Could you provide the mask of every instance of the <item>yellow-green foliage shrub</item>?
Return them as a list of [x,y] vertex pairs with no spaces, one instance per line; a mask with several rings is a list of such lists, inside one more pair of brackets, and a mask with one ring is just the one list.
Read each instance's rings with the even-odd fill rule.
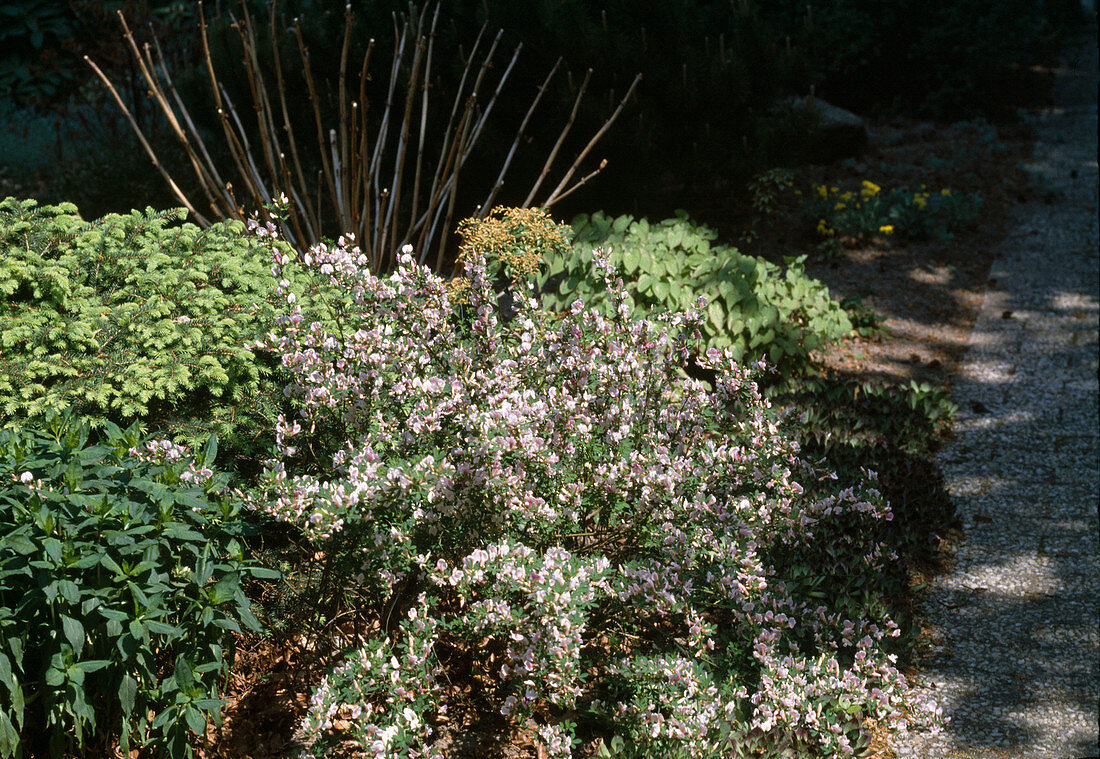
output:
[[206,230],[179,222],[183,210],[134,212],[85,222],[71,203],[40,207],[35,201],[6,198],[0,208],[0,427],[73,409],[97,428],[109,420],[122,424],[140,420],[149,427],[170,430],[176,440],[193,441],[214,431],[238,454],[257,446],[278,412],[281,385],[275,381],[275,364],[247,346],[260,337],[275,284],[270,251],[239,222],[221,223]]

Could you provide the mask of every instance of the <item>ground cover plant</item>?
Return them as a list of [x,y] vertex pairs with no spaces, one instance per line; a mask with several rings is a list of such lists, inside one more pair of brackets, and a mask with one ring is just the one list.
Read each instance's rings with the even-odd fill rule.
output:
[[736,248],[714,244],[718,232],[691,221],[683,211],[674,218],[653,223],[625,215],[614,219],[603,213],[579,216],[573,223],[571,247],[547,250],[539,282],[543,304],[550,310],[561,311],[579,297],[592,306],[609,309],[611,301],[599,272],[593,266],[594,248],[605,248],[612,264],[621,270],[630,298],[633,315],[638,318],[689,308],[701,296],[707,303],[700,329],[704,339],[703,353],[708,348],[730,349],[736,360],[750,362],[762,358],[789,367],[807,362],[809,352],[844,337],[852,328],[851,320],[823,286],[803,273],[804,256],[787,259],[784,266],[740,253]]
[[[777,755],[786,748],[826,756],[853,753],[863,740],[862,719],[896,717],[907,692],[889,651],[897,627],[881,609],[869,617],[859,602],[892,556],[878,538],[892,513],[871,485],[831,489],[830,474],[807,463],[777,428],[750,372],[715,348],[701,359],[717,372],[713,389],[681,372],[697,347],[702,314],[665,313],[652,320],[633,320],[629,294],[604,255],[594,258],[607,277],[610,316],[577,301],[561,315],[551,315],[523,288],[512,289],[505,310],[480,258],[470,259],[462,302],[451,303],[446,283],[404,256],[396,274],[384,280],[369,273],[369,259],[345,239],[310,251],[311,266],[351,293],[354,306],[342,311],[340,333],[304,321],[286,288],[287,309],[265,346],[279,353],[303,412],[278,422],[278,456],[269,467],[270,498],[257,498],[255,508],[292,526],[328,563],[327,617],[355,608],[365,612],[341,661],[317,687],[304,725],[313,755],[357,749],[367,755],[431,756],[445,722],[472,705],[451,682],[479,682],[480,699],[519,726],[530,724],[551,756],[569,756],[581,739],[624,738],[624,755],[717,756],[756,747]],[[306,455],[311,437],[343,430],[345,442],[329,464]]]
[[143,438],[134,426],[124,431],[111,424],[96,440],[87,423],[71,415],[39,425],[25,424],[21,430],[0,430],[0,757],[104,756],[115,745],[123,752],[148,745],[171,757],[191,756],[191,744],[220,713],[223,678],[233,659],[234,633],[259,629],[241,585],[246,574],[265,574],[245,561],[240,501],[228,497],[227,477],[210,469],[217,450],[213,437],[197,457],[170,442]]
[[912,240],[934,238],[942,242],[948,240],[957,231],[976,221],[981,211],[981,198],[975,194],[954,192],[949,187],[931,191],[922,186],[916,190],[894,188],[884,192],[880,186],[869,180],[862,180],[859,190],[845,190],[835,186],[817,185],[803,197],[803,212],[811,219],[816,219],[815,230],[822,242],[818,249],[837,254],[846,245],[856,245],[867,242],[876,236],[897,236]]

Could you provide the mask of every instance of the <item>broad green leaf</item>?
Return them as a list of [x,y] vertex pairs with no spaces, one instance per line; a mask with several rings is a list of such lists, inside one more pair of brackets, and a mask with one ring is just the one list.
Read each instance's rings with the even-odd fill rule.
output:
[[62,580],[58,582],[58,589],[60,596],[70,603],[76,605],[80,603],[80,594],[79,587],[72,580]]
[[10,692],[16,686],[16,682],[12,672],[10,660],[6,654],[0,652],[0,682],[7,686]]
[[64,670],[59,669],[56,667],[52,666],[47,669],[44,680],[48,686],[56,687],[65,682],[66,678]]
[[13,724],[6,711],[0,711],[0,756],[7,757],[15,756],[19,745],[19,739],[18,734]]
[[105,668],[111,664],[111,661],[106,659],[98,659],[94,660],[86,660],[79,662],[75,665],[79,667],[83,672],[88,673],[94,672]]
[[62,543],[58,539],[51,537],[47,537],[42,543],[44,551],[49,559],[56,563],[60,563],[62,556]]
[[119,576],[125,576],[126,574],[120,566],[115,561],[109,554],[104,554],[99,557],[99,563],[105,568]]
[[184,709],[184,718],[190,730],[196,735],[202,735],[205,731],[207,722],[202,712],[191,705],[187,705]]
[[718,302],[711,302],[707,308],[709,319],[711,323],[717,330],[721,331],[724,325],[724,315],[722,307]]
[[214,570],[214,562],[210,560],[209,551],[209,546],[205,546],[197,562],[195,570],[195,582],[199,585],[205,585],[212,575]]
[[65,637],[73,648],[78,658],[81,654],[85,640],[85,631],[83,626],[78,620],[66,615],[61,615],[61,619],[63,631]]
[[684,227],[677,225],[670,228],[667,239],[669,247],[674,248],[679,247],[682,243],[684,239]]
[[258,579],[274,580],[278,580],[282,578],[283,574],[277,570],[261,567],[251,567],[248,571],[252,576]]
[[201,463],[201,467],[212,468],[214,465],[218,450],[218,441],[217,436],[212,434],[208,438],[202,452]]
[[173,676],[180,691],[187,693],[194,687],[196,680],[191,665],[182,654],[177,657]]
[[119,693],[120,703],[123,710],[124,714],[129,715],[133,710],[135,703],[137,691],[137,681],[127,672],[122,679],[119,688]]
[[639,256],[636,248],[628,245],[623,252],[623,267],[626,274],[633,274],[637,268],[639,261]]
[[144,620],[143,625],[149,630],[157,634],[177,636],[181,635],[183,631],[179,628],[165,623],[154,620]]
[[22,532],[6,535],[0,543],[0,547],[12,550],[21,555],[26,555],[36,552],[36,544]]

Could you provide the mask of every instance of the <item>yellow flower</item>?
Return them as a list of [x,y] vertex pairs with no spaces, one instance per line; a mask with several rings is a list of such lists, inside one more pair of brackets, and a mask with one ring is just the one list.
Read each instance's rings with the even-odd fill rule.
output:
[[817,232],[823,236],[830,237],[835,234],[835,230],[829,227],[824,219],[820,219],[817,225]]
[[883,233],[888,235],[894,232],[894,225],[884,225],[879,227],[879,231]]
[[816,189],[820,197],[825,198],[828,196],[828,188],[823,185],[816,187]]
[[919,193],[914,195],[913,200],[914,205],[916,205],[918,209],[922,210],[926,208],[928,195],[927,193]]
[[834,210],[841,210],[845,208],[845,204],[841,202],[842,203],[836,203],[834,206]]
[[949,196],[952,194],[950,189],[945,188],[940,191],[940,194],[944,196]]
[[862,184],[862,188],[860,192],[866,199],[877,195],[882,188],[869,180],[863,180]]

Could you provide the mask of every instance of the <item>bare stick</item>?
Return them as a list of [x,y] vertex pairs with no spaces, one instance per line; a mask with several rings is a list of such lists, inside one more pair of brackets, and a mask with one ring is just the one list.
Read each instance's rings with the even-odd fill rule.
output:
[[523,209],[529,207],[536,193],[550,171],[560,149],[573,125],[582,100],[592,75],[592,70],[588,68],[586,75],[576,96],[569,118],[550,153],[536,182],[522,204]]
[[590,140],[574,161],[569,170],[555,189],[542,204],[543,208],[548,208],[555,202],[561,198],[559,194],[566,185],[579,165],[599,140],[607,131],[617,118],[630,98],[642,78],[640,72],[634,79],[626,94],[610,117]]
[[[279,95],[284,127],[286,132],[294,168],[298,181],[298,192],[291,192],[291,197],[296,199],[292,212],[297,226],[298,211],[305,215],[307,228],[320,227],[320,208],[314,208],[309,201],[308,187],[300,161],[296,140],[289,116],[286,97],[286,88],[279,55],[273,55],[276,77],[276,84]],[[269,18],[269,26],[271,39],[274,45],[277,38],[275,19],[275,3],[272,3]],[[310,236],[311,241],[319,238],[311,231]],[[287,185],[290,190],[294,190],[288,178]]]
[[[391,202],[383,226],[383,246],[388,248],[397,246],[397,229],[399,218],[402,180],[409,141],[412,110],[415,103],[415,94],[426,44],[419,27],[417,31],[418,38],[406,94],[405,108],[400,129],[392,185]],[[419,24],[423,23],[422,15]]]
[[560,56],[546,78],[538,89],[537,93],[522,122],[510,148],[497,179],[493,186],[489,195],[482,205],[481,217],[492,209],[492,204],[498,192],[503,186],[505,177],[518,146],[524,135],[529,121],[531,117],[548,88],[550,82],[558,70],[563,60]]
[[149,144],[129,109],[113,85],[98,66],[85,54],[84,59],[94,70],[109,90],[130,124],[154,166],[169,185],[174,195],[203,226],[209,226],[210,222],[197,211],[192,203],[164,169],[155,152]]
[[418,209],[424,156],[424,147],[426,136],[426,125],[427,121],[432,58],[436,33],[436,25],[438,20],[440,5],[436,3],[428,39],[425,67],[421,88],[421,108],[418,135],[417,155],[412,196],[412,205],[410,213],[410,228],[403,237],[411,238],[415,231],[414,227]]
[[[295,19],[294,28],[299,48],[310,101],[313,108],[318,147],[322,165],[322,171],[327,182],[331,197],[335,197],[335,183],[332,173],[332,169],[325,146],[325,134],[321,117],[319,99],[316,92],[309,59],[308,49],[305,44],[299,21]],[[318,206],[320,206],[320,192],[318,198]]]
[[[232,215],[232,210],[226,211],[220,204],[226,204],[227,200],[221,190],[224,186],[224,182],[208,152],[200,133],[194,124],[187,109],[174,85],[163,53],[155,36],[153,41],[165,80],[168,91],[186,124],[189,133],[202,154],[201,167],[203,171],[199,172],[199,183],[214,213],[221,216]],[[202,11],[200,2],[200,16]]]
[[[552,202],[557,202],[571,194],[597,175],[607,166],[607,159],[602,159],[598,167],[587,175],[583,177],[567,190],[557,195]],[[550,204],[544,204],[543,208],[548,208]]]

